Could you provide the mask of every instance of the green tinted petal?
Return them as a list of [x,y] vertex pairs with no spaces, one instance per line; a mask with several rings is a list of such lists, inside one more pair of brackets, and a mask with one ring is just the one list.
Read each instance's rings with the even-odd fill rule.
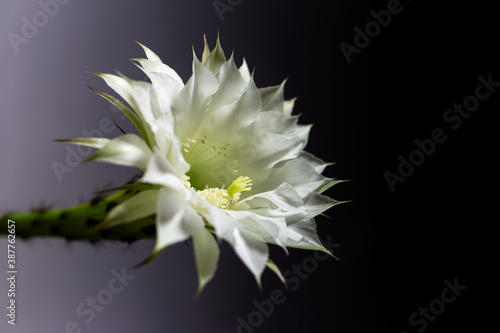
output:
[[134,134],[126,134],[110,141],[102,148],[87,159],[86,161],[91,161],[96,160],[121,165],[130,166],[134,166],[142,169],[146,168],[148,162],[150,158],[153,155],[150,149],[141,138]]
[[119,204],[110,210],[103,222],[98,225],[98,229],[102,229],[112,227],[118,225],[130,223],[149,216],[156,213],[156,209],[159,192],[159,190],[147,190],[149,191],[144,191],[137,194],[131,198]]
[[124,113],[137,129],[142,137],[145,141],[148,146],[151,147],[147,133],[141,121],[135,113],[123,103],[121,101],[114,97],[105,93],[99,91],[90,87],[89,88],[94,91],[102,97],[107,100]]
[[198,232],[193,235],[193,244],[199,283],[197,292],[195,296],[198,296],[202,291],[205,286],[213,277],[216,271],[220,251],[217,243],[212,234],[204,228],[201,228]]
[[105,145],[109,143],[110,139],[104,138],[92,138],[84,137],[84,138],[62,139],[58,139],[53,141],[60,142],[67,142],[73,144],[79,145],[86,146],[99,149],[103,148]]
[[205,62],[204,65],[214,74],[218,73],[222,65],[226,60],[226,58],[223,50],[220,43],[219,34],[217,37],[216,46],[211,52],[209,56],[207,57]]

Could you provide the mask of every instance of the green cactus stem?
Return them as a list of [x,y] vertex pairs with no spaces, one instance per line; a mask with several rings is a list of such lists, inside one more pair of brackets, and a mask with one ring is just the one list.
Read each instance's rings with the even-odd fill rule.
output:
[[25,213],[17,213],[0,215],[0,235],[9,233],[7,226],[9,219],[15,222],[15,235],[20,238],[47,237],[55,237],[64,238],[68,240],[85,240],[91,242],[95,242],[103,240],[113,240],[129,242],[133,242],[140,239],[150,238],[154,238],[156,234],[155,225],[155,219],[154,215],[129,224],[117,226],[105,229],[99,229],[95,227],[103,221],[107,213],[116,205],[134,195],[137,191],[123,190],[105,197],[97,197],[86,203],[66,209],[61,209],[45,210],[41,209]]

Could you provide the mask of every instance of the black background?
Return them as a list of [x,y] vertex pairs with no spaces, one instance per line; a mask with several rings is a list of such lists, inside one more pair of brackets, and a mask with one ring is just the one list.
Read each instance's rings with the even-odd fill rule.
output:
[[[338,290],[332,285],[328,295],[322,285],[312,292],[328,303],[327,297],[341,297],[345,303],[342,314],[335,317],[343,332],[415,332],[422,327],[425,332],[478,331],[487,327],[495,308],[486,301],[495,289],[490,282],[494,264],[494,223],[497,219],[492,206],[495,199],[496,131],[497,123],[493,119],[499,104],[498,91],[481,103],[479,108],[454,131],[442,118],[445,111],[474,93],[480,75],[486,78],[490,73],[495,81],[500,81],[497,19],[494,9],[474,3],[415,1],[401,3],[404,9],[358,54],[352,54],[352,62],[348,64],[338,45],[343,41],[353,45],[354,26],[362,28],[373,19],[369,12],[387,8],[387,1],[357,2],[340,1],[329,9],[318,5],[309,7],[310,23],[303,41],[309,40],[305,58],[311,57],[311,69],[302,75],[304,83],[320,79],[323,83],[320,91],[307,90],[318,103],[313,108],[330,114],[328,121],[317,125],[314,130],[331,135],[338,177],[353,180],[333,190],[333,195],[354,201],[333,210],[334,225],[319,227],[337,235],[343,241],[339,251],[342,258],[343,279],[349,280],[349,287]],[[386,170],[397,174],[399,154],[406,158],[417,148],[413,140],[430,138],[434,128],[442,128],[448,137],[403,183],[397,183],[392,193],[384,177]],[[452,282],[455,278],[468,288],[424,329],[422,325],[410,326],[408,317],[440,296],[446,279]],[[311,146],[326,149],[325,138],[313,138]],[[327,331],[329,309],[325,309],[322,326]],[[320,27],[312,22],[324,22]]]

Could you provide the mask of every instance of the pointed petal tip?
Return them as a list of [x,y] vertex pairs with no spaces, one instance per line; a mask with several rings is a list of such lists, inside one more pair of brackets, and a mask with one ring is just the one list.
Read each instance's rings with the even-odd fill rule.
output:
[[101,77],[105,75],[104,73],[96,72],[87,72],[87,73]]
[[219,46],[220,46],[220,32],[218,29],[217,34],[216,45]]
[[157,249],[156,246],[155,247],[152,251],[148,256],[148,257],[144,259],[144,260],[133,266],[131,267],[134,269],[140,268],[141,267],[147,264],[152,261],[158,256],[165,250],[165,248],[161,249]]
[[323,247],[324,248],[318,248],[314,250],[319,251],[320,251],[325,253],[332,257],[333,258],[339,261],[341,260],[340,258],[336,256],[327,249]]
[[202,56],[202,64],[205,64],[207,60],[209,55],[210,55],[210,50],[207,41],[205,33],[203,36],[204,42],[204,48]]
[[142,58],[130,58],[129,60],[133,62],[140,62],[147,59]]
[[261,276],[259,275],[255,275],[256,281],[259,291],[260,292],[264,291],[263,290],[262,282],[261,280]]
[[193,299],[196,300],[197,300],[203,291],[205,287],[208,283],[210,281],[202,281],[204,282],[200,282],[197,290],[193,295]]

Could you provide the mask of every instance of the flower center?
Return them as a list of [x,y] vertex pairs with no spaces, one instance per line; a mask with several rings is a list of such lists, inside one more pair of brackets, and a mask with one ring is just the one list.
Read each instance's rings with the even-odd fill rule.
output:
[[229,143],[221,143],[209,138],[205,134],[201,134],[192,138],[186,138],[182,144],[182,152],[186,161],[190,166],[190,170],[186,173],[190,178],[190,182],[193,187],[197,189],[203,189],[207,187],[214,188],[222,188],[228,185],[228,181],[237,177],[239,172],[238,161],[234,159],[232,154],[233,150]]
[[[247,177],[240,176],[231,184],[227,190],[223,188],[211,188],[207,187],[203,190],[197,190],[197,194],[204,199],[214,206],[218,208],[225,209],[229,209],[231,205],[235,204],[239,199],[242,191],[250,191],[252,186],[251,179]],[[190,177],[186,176],[183,176],[183,181],[187,188],[191,188],[191,185],[189,181]]]

